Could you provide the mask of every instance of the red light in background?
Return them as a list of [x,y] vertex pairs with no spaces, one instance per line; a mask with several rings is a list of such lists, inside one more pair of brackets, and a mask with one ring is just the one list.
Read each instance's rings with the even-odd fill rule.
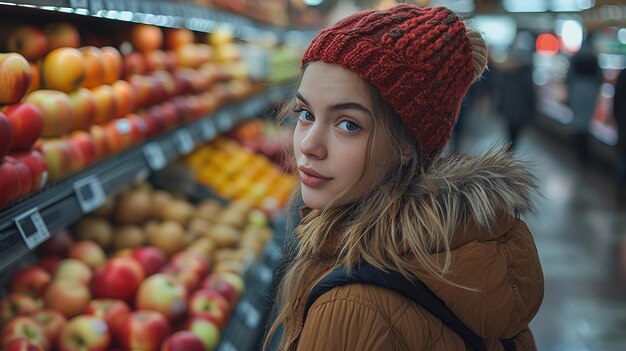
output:
[[536,52],[547,55],[554,55],[558,53],[560,45],[558,39],[555,35],[547,33],[543,33],[545,34],[541,34],[537,37],[536,44]]

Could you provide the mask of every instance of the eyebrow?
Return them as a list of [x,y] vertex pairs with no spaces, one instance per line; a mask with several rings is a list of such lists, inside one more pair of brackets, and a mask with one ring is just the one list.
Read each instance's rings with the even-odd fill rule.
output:
[[[355,110],[359,110],[368,114],[369,115],[373,114],[372,113],[369,109],[361,104],[354,102],[348,102],[344,103],[339,103],[328,107],[328,110],[331,111],[347,110],[351,109]],[[307,105],[310,105],[308,101],[302,96],[300,92],[296,92],[296,97]]]

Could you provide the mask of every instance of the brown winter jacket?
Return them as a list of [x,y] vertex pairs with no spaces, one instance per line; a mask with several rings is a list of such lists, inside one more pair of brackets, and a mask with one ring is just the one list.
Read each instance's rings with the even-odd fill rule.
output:
[[[425,179],[437,185],[431,197],[437,199],[439,206],[450,206],[449,201],[460,201],[462,210],[444,219],[458,223],[452,242],[452,264],[448,278],[458,284],[478,289],[474,291],[454,287],[416,270],[415,275],[428,285],[467,326],[484,339],[488,351],[504,350],[497,339],[513,337],[518,351],[537,350],[528,324],[537,312],[543,297],[543,275],[534,241],[525,223],[516,214],[531,211],[530,194],[535,191],[531,177],[519,162],[510,160],[502,151],[474,159],[468,158],[439,162]],[[303,351],[365,350],[369,351],[418,350],[446,351],[466,349],[462,339],[438,319],[410,300],[395,292],[376,286],[353,284],[332,289],[318,298],[310,309],[294,350]],[[310,286],[298,299],[298,306],[302,309],[311,288],[319,277],[307,274],[305,286]],[[330,268],[334,261],[320,256],[320,262],[327,262]],[[314,220],[314,216],[307,216],[307,221]],[[301,309],[295,314],[301,318]]]

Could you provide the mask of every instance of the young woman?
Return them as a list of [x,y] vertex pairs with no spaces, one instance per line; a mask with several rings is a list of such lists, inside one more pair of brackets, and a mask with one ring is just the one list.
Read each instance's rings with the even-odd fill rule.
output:
[[365,11],[352,15],[318,34],[302,57],[303,74],[294,100],[289,107],[296,115],[293,147],[301,181],[302,221],[296,230],[298,251],[285,276],[280,292],[281,312],[270,331],[268,339],[280,324],[284,328],[280,350],[466,350],[462,338],[416,303],[391,290],[372,285],[352,284],[334,288],[316,299],[304,320],[303,309],[313,286],[336,267],[351,268],[361,262],[423,281],[485,344],[488,350],[503,350],[499,339],[512,339],[518,350],[536,350],[528,325],[540,306],[543,295],[543,277],[533,238],[519,215],[532,210],[531,197],[536,188],[528,171],[504,151],[493,150],[478,158],[460,155],[447,158],[440,157],[456,119],[462,99],[470,84],[482,74],[486,64],[486,47],[479,33],[468,28],[451,10],[400,5],[384,11]]

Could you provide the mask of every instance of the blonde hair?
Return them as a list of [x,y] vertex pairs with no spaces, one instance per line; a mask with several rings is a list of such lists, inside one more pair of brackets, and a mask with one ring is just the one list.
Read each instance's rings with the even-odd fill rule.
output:
[[[320,211],[319,215],[296,228],[300,240],[293,260],[287,270],[278,291],[279,315],[270,328],[264,344],[264,351],[280,324],[284,327],[280,350],[287,350],[297,341],[301,316],[295,316],[296,299],[308,286],[303,286],[304,274],[318,277],[318,281],[336,267],[343,266],[349,270],[362,260],[381,269],[396,271],[411,279],[418,270],[454,286],[458,286],[446,278],[450,262],[450,246],[454,223],[446,223],[440,220],[441,214],[455,209],[445,209],[434,203],[426,203],[424,194],[432,193],[432,185],[421,181],[429,165],[425,163],[413,137],[390,106],[383,100],[377,89],[363,80],[370,95],[373,108],[374,132],[369,136],[362,178],[371,161],[372,148],[382,142],[388,142],[395,152],[395,168],[381,178],[371,190],[358,199],[345,205],[334,206],[333,203],[342,203],[352,189],[346,189],[330,204]],[[474,80],[479,78],[486,66],[487,60],[485,43],[477,32],[468,29],[467,33],[474,50]],[[337,249],[332,265],[321,264],[320,252],[330,240],[337,240]],[[288,123],[295,105],[295,98],[286,103],[279,115],[279,123]]]

